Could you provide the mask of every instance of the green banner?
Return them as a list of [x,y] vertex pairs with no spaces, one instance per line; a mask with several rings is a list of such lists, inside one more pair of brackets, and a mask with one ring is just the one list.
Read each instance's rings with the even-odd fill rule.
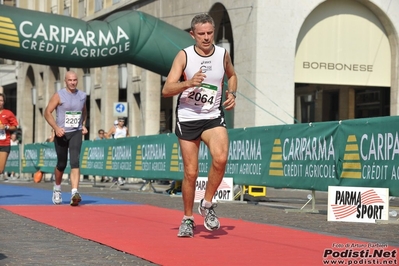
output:
[[233,176],[236,184],[260,185],[284,188],[311,189],[323,191],[327,191],[329,186],[346,186],[390,188],[390,195],[399,196],[399,156],[398,117],[381,117],[377,118],[349,120],[340,122],[328,122],[252,128],[230,130],[230,154],[225,176]]
[[336,170],[336,163],[337,153],[340,142],[334,142],[334,135],[337,131],[338,122],[325,122],[327,123],[303,124],[250,128],[231,130],[229,135],[230,139],[229,158],[225,176],[230,175],[234,177],[234,182],[239,184],[304,189],[327,190],[329,185],[338,185],[339,181]]
[[[45,143],[24,144],[24,151],[21,159],[22,171],[24,173],[34,173],[39,170],[45,173],[53,173],[55,167],[57,163],[57,157],[54,146],[54,142],[43,142]],[[67,166],[64,173],[69,175],[70,171],[69,159],[68,160]]]
[[5,172],[14,172],[19,173],[20,171],[20,146],[18,145],[9,146],[12,147],[8,156],[5,168]]
[[[224,177],[232,177],[235,185],[255,185],[272,187],[327,191],[329,186],[343,186],[389,188],[391,196],[399,196],[399,116],[350,120],[339,122],[328,122],[234,129],[229,130],[229,154]],[[96,141],[83,141],[81,153],[81,174],[88,175],[131,177],[147,179],[181,180],[183,176],[183,165],[177,138],[174,134],[163,134],[159,135],[134,137]],[[25,144],[22,162],[22,172],[35,172],[38,168],[45,172],[52,172],[57,160],[53,143]],[[199,177],[207,177],[211,164],[211,157],[207,147],[201,142],[199,153]]]
[[179,164],[177,138],[171,134],[165,134],[163,135],[133,137],[96,141],[84,141],[82,146],[81,167],[81,173],[84,174],[111,176],[130,177],[153,179],[181,179],[182,177],[178,170]]
[[340,133],[342,133],[342,145],[339,151],[339,157],[337,162],[338,168],[338,175],[341,181],[339,185],[352,186],[360,186],[363,184],[368,187],[381,187],[390,188],[390,193],[395,196],[399,196],[399,119],[396,115],[395,117],[384,117],[369,119],[359,119],[348,121],[343,121],[340,125]]
[[84,68],[99,67],[127,63],[131,63],[159,74],[167,76],[175,56],[181,49],[194,43],[194,41],[187,32],[166,23],[150,15],[134,10],[118,12],[110,16],[103,21],[85,21],[71,17],[0,5],[0,53],[6,58],[26,62],[67,67],[77,67]]

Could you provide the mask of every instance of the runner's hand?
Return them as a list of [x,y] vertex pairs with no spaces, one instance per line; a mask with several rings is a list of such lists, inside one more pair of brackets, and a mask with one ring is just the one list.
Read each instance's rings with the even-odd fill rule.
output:
[[201,68],[198,72],[197,71],[193,77],[192,76],[191,83],[192,87],[200,86],[203,81],[206,77],[207,76],[203,73],[202,72]]
[[231,93],[230,94],[228,90],[226,90],[226,99],[223,104],[223,106],[224,106],[226,110],[230,110],[234,108],[236,104],[235,101],[236,98]]

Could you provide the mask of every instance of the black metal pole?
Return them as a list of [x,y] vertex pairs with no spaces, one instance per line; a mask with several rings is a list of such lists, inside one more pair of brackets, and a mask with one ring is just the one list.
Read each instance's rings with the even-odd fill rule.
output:
[[36,118],[36,106],[34,103],[33,108],[33,125],[32,129],[33,131],[33,135],[32,137],[33,141],[31,142],[35,143],[35,126],[36,122],[35,124],[36,120],[35,122]]

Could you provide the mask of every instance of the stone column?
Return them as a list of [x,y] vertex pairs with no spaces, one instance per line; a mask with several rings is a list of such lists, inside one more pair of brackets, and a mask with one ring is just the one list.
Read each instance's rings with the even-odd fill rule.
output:
[[143,71],[142,79],[143,87],[144,89],[140,91],[141,99],[141,105],[143,117],[144,127],[144,135],[152,135],[159,134],[160,126],[160,120],[161,86],[161,79],[160,75],[154,73],[149,71]]

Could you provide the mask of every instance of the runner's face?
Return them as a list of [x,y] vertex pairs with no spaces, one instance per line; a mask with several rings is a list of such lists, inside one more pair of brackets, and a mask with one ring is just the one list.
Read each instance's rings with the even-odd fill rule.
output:
[[204,24],[196,24],[195,27],[194,31],[190,32],[192,36],[195,40],[196,42],[196,46],[202,50],[207,51],[213,49],[214,35],[214,28],[211,23],[206,23]]
[[68,73],[70,74],[67,74],[65,80],[66,86],[69,90],[73,90],[72,91],[76,89],[78,82],[76,74],[72,73]]
[[0,109],[3,109],[4,107],[4,100],[3,96],[0,96]]

